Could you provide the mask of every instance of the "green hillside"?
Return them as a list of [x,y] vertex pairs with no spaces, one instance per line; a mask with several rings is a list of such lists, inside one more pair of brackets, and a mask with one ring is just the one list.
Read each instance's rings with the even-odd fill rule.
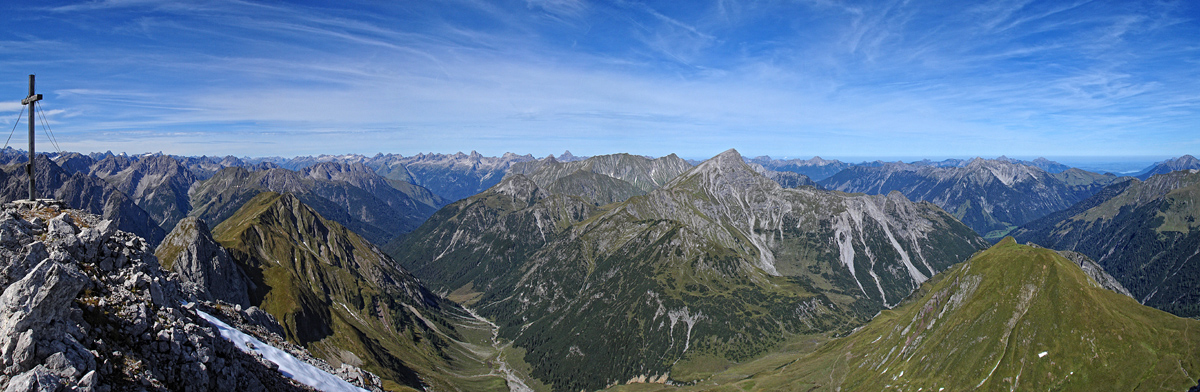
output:
[[[1079,267],[1050,250],[1020,245],[1009,238],[931,280],[906,305],[884,312],[850,336],[830,342],[808,355],[797,355],[789,362],[773,356],[732,368],[685,389],[692,390],[770,390],[793,391],[830,390],[855,391],[895,390],[914,391],[1012,390],[1113,391],[1144,390],[1182,391],[1195,384],[1200,370],[1200,323],[1141,305],[1129,297],[1105,289],[1087,277]],[[643,391],[674,388],[644,385],[623,389]]]

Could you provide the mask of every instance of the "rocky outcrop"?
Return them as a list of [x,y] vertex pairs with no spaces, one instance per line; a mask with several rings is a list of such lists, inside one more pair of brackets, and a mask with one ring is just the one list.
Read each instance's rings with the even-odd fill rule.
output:
[[1062,256],[1078,264],[1085,273],[1103,287],[1112,291],[1128,296],[1132,298],[1133,296],[1122,284],[1109,274],[1098,264],[1091,259],[1081,253],[1070,251],[1056,251]]
[[0,283],[4,288],[0,300],[0,363],[3,367],[0,387],[7,391],[94,391],[131,390],[229,391],[308,390],[253,356],[239,350],[193,312],[194,305],[181,305],[184,298],[176,279],[161,270],[145,239],[117,229],[114,223],[91,214],[65,209],[58,202],[8,203],[0,215]]
[[163,268],[178,274],[183,287],[183,293],[193,301],[219,301],[245,307],[251,307],[248,291],[255,289],[250,280],[236,264],[227,251],[213,239],[209,228],[204,221],[194,217],[189,217],[180,221],[173,230],[155,250],[155,255],[162,263]]

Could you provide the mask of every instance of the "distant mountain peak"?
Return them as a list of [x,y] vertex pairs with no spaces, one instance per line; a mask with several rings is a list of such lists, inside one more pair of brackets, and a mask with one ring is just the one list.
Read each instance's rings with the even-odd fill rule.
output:
[[1200,160],[1191,155],[1184,155],[1179,157],[1162,161],[1155,164],[1145,169],[1140,173],[1136,175],[1138,179],[1145,180],[1155,175],[1168,173],[1175,171],[1193,169],[1200,169]]
[[569,162],[578,160],[582,159],[573,155],[569,150],[565,150],[558,158],[558,160],[564,162]]

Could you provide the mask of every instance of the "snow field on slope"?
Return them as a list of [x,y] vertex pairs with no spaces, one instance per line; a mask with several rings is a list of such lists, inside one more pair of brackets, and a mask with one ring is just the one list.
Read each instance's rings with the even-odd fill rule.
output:
[[329,392],[368,392],[333,375],[296,358],[290,354],[260,341],[224,323],[218,319],[204,312],[197,310],[197,314],[218,328],[222,337],[232,342],[241,350],[248,353],[256,351],[268,360],[278,365],[279,371],[284,375],[299,382],[319,390]]

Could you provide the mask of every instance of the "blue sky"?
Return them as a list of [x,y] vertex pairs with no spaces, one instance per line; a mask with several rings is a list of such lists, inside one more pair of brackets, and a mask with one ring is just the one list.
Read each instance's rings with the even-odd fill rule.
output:
[[[1200,3],[1193,1],[879,1],[582,1],[578,0],[319,2],[105,0],[82,2],[5,2],[0,47],[0,104],[0,125],[11,129],[27,89],[27,75],[35,72],[49,122],[64,150],[255,156],[360,153],[456,152],[557,154],[568,148],[579,156],[620,152],[705,158],[732,147],[747,155],[849,157],[1139,156],[1166,157],[1200,153]],[[12,143],[24,147],[25,133],[19,130]]]

